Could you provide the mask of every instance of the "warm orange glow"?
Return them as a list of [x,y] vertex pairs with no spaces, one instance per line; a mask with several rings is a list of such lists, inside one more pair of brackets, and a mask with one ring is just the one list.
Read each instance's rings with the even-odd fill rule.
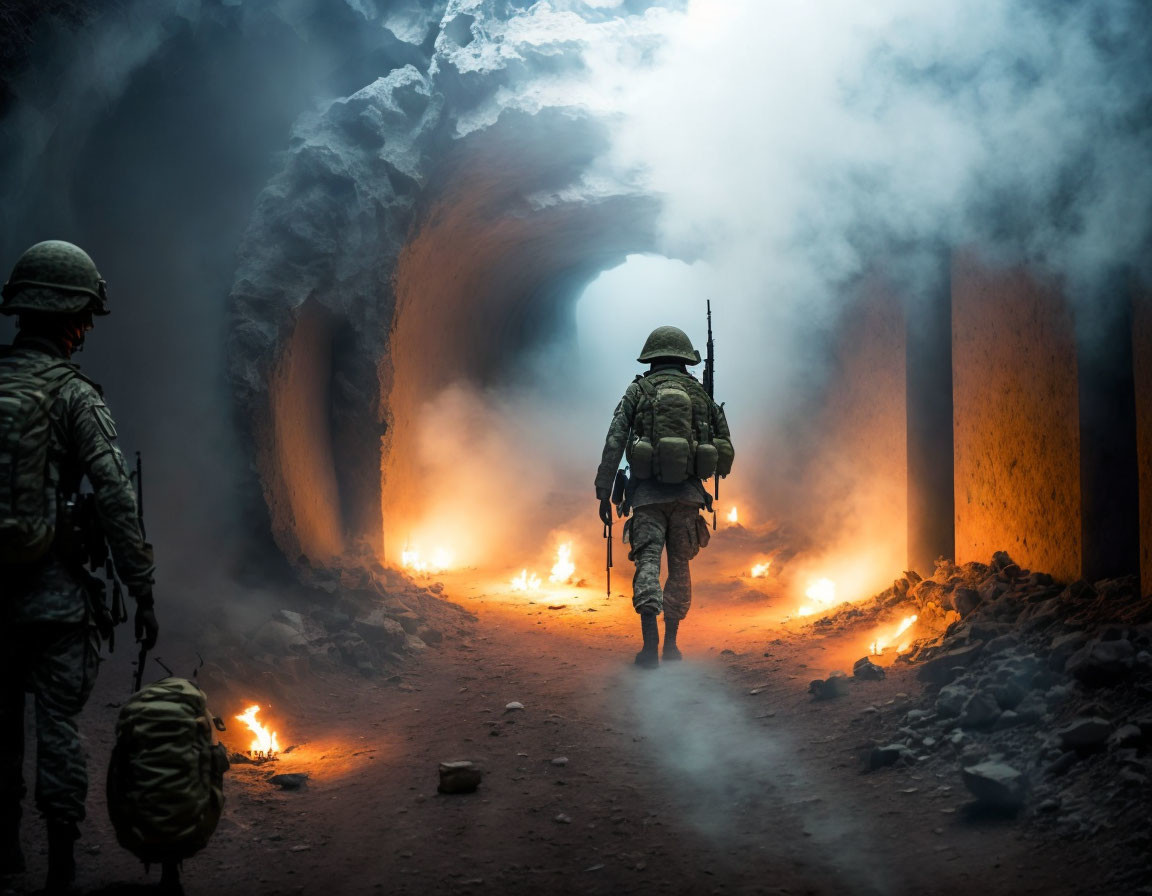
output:
[[571,558],[571,543],[559,545],[556,562],[552,568],[549,581],[553,583],[565,584],[570,581],[575,572],[575,566]]
[[734,505],[729,512],[726,517],[728,522],[732,524],[738,523],[738,508]]
[[[919,618],[915,614],[904,618],[898,627],[891,635],[874,640],[870,646],[870,650],[873,655],[879,655],[909,629]],[[911,645],[911,641],[907,640],[899,643],[896,653],[904,653]]]
[[255,717],[259,710],[259,705],[252,705],[236,718],[245,723],[254,735],[249,751],[254,754],[270,756],[280,751],[280,747],[277,734],[266,727],[257,722]]
[[771,559],[763,563],[753,565],[751,569],[750,576],[753,578],[761,578],[766,576],[771,566]]
[[802,616],[812,615],[832,605],[836,599],[836,585],[831,579],[821,578],[812,583],[806,590],[806,596],[810,602],[799,609],[798,613]]
[[403,567],[413,572],[421,574],[430,574],[441,573],[452,566],[452,554],[444,548],[437,548],[430,560],[423,559],[420,549],[407,549],[402,550],[401,563]]
[[535,591],[540,589],[541,582],[540,578],[535,573],[529,574],[525,568],[519,575],[513,578],[511,585],[512,591]]

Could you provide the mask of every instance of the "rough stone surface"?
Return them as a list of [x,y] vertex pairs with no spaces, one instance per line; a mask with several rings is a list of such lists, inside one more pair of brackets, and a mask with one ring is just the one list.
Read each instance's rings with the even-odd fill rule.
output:
[[471,793],[475,791],[481,783],[483,775],[482,771],[474,762],[465,760],[458,760],[439,763],[439,779],[438,792],[446,794],[456,794]]
[[1101,746],[1106,742],[1114,727],[1112,723],[1105,719],[1097,717],[1082,717],[1075,720],[1057,730],[1056,735],[1064,749],[1089,749]]
[[999,762],[984,762],[962,769],[962,777],[966,786],[980,804],[1003,810],[1017,810],[1024,804],[1027,788],[1027,780],[1021,771],[1009,765]]

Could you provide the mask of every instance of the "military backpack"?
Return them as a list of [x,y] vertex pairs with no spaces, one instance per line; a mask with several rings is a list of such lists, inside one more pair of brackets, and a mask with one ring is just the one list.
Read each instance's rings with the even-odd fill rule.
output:
[[679,484],[691,478],[710,479],[727,458],[727,469],[719,471],[725,476],[731,467],[731,446],[726,440],[714,438],[711,422],[711,400],[695,380],[681,373],[657,373],[635,379],[641,393],[627,450],[629,463],[637,479],[654,478],[665,484]]
[[224,747],[213,740],[214,720],[207,707],[207,696],[189,680],[171,677],[138,690],[121,709],[116,727],[116,738],[107,779],[107,807],[120,844],[146,863],[183,861],[205,847],[217,827],[224,803],[223,776],[229,765]]
[[12,357],[0,357],[0,564],[22,564],[34,562],[46,554],[55,539],[58,504],[57,483],[49,457],[52,423],[50,412],[59,392],[68,381],[81,375],[75,365],[61,361],[35,371],[6,362]]

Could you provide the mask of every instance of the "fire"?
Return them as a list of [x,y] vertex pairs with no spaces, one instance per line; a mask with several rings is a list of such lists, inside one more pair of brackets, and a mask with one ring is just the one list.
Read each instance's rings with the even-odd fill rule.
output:
[[733,505],[726,517],[728,522],[732,524],[738,524],[738,511],[737,506]]
[[758,578],[765,577],[767,574],[771,565],[771,559],[763,563],[753,565],[751,569],[750,576],[753,578]]
[[429,560],[423,559],[420,549],[410,549],[406,548],[402,551],[401,560],[401,565],[405,568],[420,574],[433,574],[443,572],[452,565],[452,554],[444,548],[438,548]]
[[[910,628],[919,618],[915,614],[904,618],[896,630],[886,638],[877,638],[870,646],[870,650],[873,655],[879,655]],[[904,653],[911,645],[911,641],[903,641],[898,644],[897,653]]]
[[252,705],[242,714],[235,717],[245,723],[254,735],[248,752],[265,756],[271,756],[280,751],[280,747],[276,733],[256,721],[255,717],[259,710],[259,705]]
[[535,591],[539,589],[541,585],[541,580],[535,573],[529,574],[525,568],[519,575],[513,578],[511,585],[512,591]]
[[575,572],[575,566],[571,559],[571,543],[566,543],[559,546],[556,562],[552,568],[549,580],[550,582],[563,584],[569,582]]
[[806,590],[806,597],[814,603],[800,607],[798,613],[802,616],[811,615],[833,604],[836,598],[836,585],[831,579],[821,578],[812,583]]

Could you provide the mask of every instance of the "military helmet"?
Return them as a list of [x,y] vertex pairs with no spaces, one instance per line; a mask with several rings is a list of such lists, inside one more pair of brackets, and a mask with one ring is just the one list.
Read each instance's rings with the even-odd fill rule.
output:
[[106,285],[90,256],[77,246],[63,241],[51,240],[38,243],[26,250],[16,263],[8,280],[3,286],[0,313],[13,314],[24,312],[69,313],[88,311],[96,315],[109,314]]
[[649,362],[664,359],[674,359],[690,365],[700,363],[701,355],[694,348],[688,336],[679,328],[672,326],[661,326],[652,331],[648,337],[637,360],[641,362]]

